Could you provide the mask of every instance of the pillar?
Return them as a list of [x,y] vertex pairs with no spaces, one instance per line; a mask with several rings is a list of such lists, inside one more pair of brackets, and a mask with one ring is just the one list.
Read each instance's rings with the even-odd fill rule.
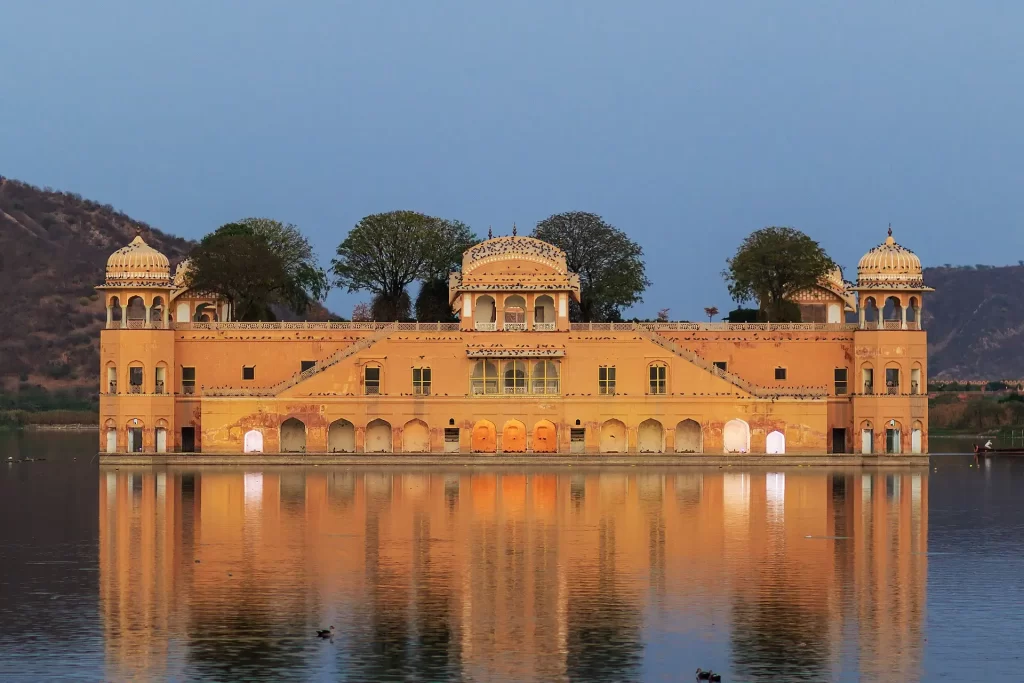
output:
[[901,305],[901,329],[906,330],[907,328],[907,305]]
[[866,317],[865,305],[863,301],[859,301],[858,305],[859,325],[860,329],[865,329]]
[[109,329],[111,328],[112,318],[112,308],[108,300],[106,308],[106,328]]
[[169,301],[162,307],[162,320],[164,329],[167,329],[169,326],[169,311],[170,305]]
[[151,306],[147,305],[145,308],[145,315],[144,322],[145,320],[145,325],[148,329],[151,321]]

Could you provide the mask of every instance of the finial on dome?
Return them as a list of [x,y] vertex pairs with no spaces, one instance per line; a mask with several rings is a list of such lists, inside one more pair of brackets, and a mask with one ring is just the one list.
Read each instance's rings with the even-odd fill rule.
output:
[[488,239],[492,239],[493,237],[492,229],[491,226],[489,226],[488,231]]
[[142,231],[141,226],[136,226],[135,231],[136,229],[136,235],[137,237],[141,237],[141,235]]
[[892,232],[891,221],[888,226],[888,236],[892,237]]
[[517,230],[515,222],[513,224],[512,235],[514,238],[517,234]]

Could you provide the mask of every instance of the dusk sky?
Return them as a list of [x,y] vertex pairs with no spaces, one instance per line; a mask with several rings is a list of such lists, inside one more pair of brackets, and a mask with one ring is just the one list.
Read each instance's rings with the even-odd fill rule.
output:
[[[1022,2],[931,0],[927,2],[436,2],[94,2],[8,2],[0,20],[0,174],[108,203],[167,232],[194,239],[232,219],[262,215],[297,224],[313,240],[326,266],[348,230],[365,214],[405,208],[465,221],[479,233],[509,234],[515,221],[523,234],[552,212],[594,211],[642,244],[652,285],[632,314],[645,317],[670,307],[672,319],[701,319],[704,305],[732,309],[720,272],[744,235],[766,225],[792,225],[817,238],[853,279],[858,257],[883,240],[890,221],[897,241],[919,253],[924,264],[1008,264],[1024,258],[1024,229]],[[366,295],[333,291],[327,305],[345,317]]]

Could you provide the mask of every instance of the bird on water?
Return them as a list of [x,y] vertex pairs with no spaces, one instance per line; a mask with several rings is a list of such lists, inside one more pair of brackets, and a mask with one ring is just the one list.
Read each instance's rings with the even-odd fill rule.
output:
[[721,675],[713,672],[709,670],[705,671],[700,668],[696,668],[696,678],[699,680],[706,680],[711,681],[714,683],[720,683],[721,679]]
[[321,638],[329,638],[333,635],[334,627],[333,625],[328,629],[323,629],[317,630],[317,636]]

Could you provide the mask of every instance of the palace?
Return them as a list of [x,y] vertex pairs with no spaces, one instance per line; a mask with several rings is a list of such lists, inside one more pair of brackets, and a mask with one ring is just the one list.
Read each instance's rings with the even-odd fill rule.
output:
[[924,285],[919,257],[889,237],[859,260],[856,284],[846,282],[838,270],[808,289],[792,293],[802,312],[803,323],[571,323],[570,300],[580,301],[579,277],[567,269],[564,252],[548,243],[516,235],[489,239],[465,251],[461,270],[449,278],[450,301],[459,323],[309,322],[234,322],[224,300],[185,287],[186,260],[171,273],[170,262],[138,236],[109,258],[101,291],[107,303],[107,326],[101,333],[100,447],[103,452],[306,453],[618,453],[815,454],[838,453],[887,454],[927,453],[926,334],[921,324]]

